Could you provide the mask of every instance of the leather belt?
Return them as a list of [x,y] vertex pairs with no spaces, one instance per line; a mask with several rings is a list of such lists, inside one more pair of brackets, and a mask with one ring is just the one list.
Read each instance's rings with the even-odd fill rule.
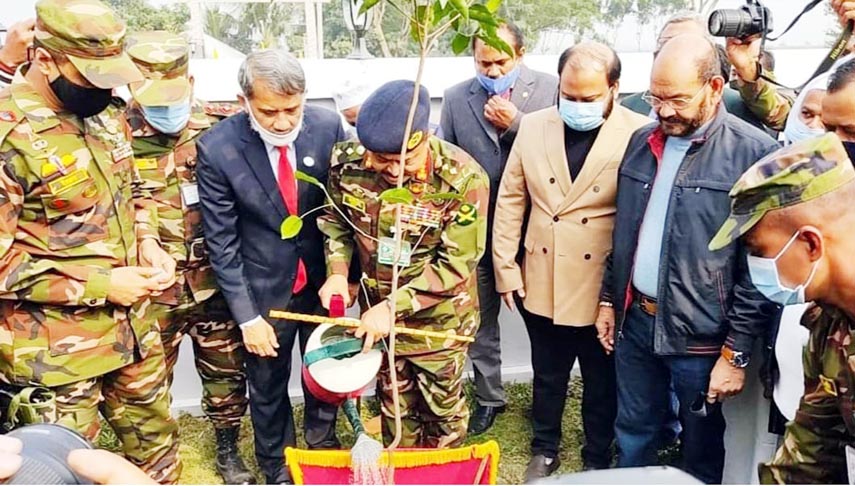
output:
[[639,307],[642,311],[650,316],[655,317],[657,313],[658,307],[657,300],[635,291],[635,299]]

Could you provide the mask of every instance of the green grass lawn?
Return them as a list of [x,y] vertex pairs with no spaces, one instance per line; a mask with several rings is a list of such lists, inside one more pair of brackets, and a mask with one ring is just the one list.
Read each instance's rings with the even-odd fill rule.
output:
[[[529,445],[531,438],[531,427],[527,415],[531,402],[531,386],[527,384],[511,384],[506,387],[508,398],[507,411],[498,418],[495,425],[484,435],[467,438],[467,445],[494,439],[499,443],[501,451],[498,483],[503,484],[521,484],[529,456]],[[203,418],[183,414],[179,419],[181,434],[180,452],[183,463],[182,484],[223,484],[214,467],[215,449],[213,427]],[[563,421],[563,435],[560,454],[561,466],[558,473],[573,472],[581,469],[580,451],[583,441],[583,434],[580,415],[581,383],[575,380],[569,390]],[[257,475],[257,479],[261,480],[253,454],[252,435],[252,426],[247,416],[243,424],[240,446],[241,456]],[[351,448],[354,438],[344,416],[339,416],[339,437],[344,447]],[[116,450],[118,443],[106,423],[99,443],[101,447]],[[299,423],[302,418],[301,410],[298,406],[296,416]],[[471,387],[467,387],[467,392],[471,404]],[[303,447],[302,437],[298,437],[298,441]],[[303,429],[298,422],[298,431]]]

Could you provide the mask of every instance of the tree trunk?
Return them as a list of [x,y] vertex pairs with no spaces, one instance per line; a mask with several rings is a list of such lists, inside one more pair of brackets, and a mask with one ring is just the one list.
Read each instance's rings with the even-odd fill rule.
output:
[[385,37],[382,25],[386,7],[385,2],[380,2],[380,3],[375,11],[374,22],[374,27],[379,39],[382,56],[387,58],[392,57],[392,55]]

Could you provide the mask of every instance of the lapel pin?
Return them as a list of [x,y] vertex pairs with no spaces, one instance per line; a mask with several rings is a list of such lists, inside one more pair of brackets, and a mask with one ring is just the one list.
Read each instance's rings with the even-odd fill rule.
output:
[[522,98],[526,98],[530,95],[529,94],[528,92],[523,92],[522,96],[524,97]]
[[313,158],[308,156],[303,158],[303,164],[307,167],[313,167],[315,164],[315,162]]

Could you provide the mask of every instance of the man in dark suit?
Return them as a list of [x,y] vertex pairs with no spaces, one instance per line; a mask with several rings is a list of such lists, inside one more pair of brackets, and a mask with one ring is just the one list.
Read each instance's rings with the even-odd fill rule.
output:
[[[498,35],[515,50],[514,56],[492,48],[474,37],[472,48],[477,76],[449,88],[444,94],[439,135],[446,140],[464,149],[487,171],[490,180],[489,228],[486,255],[491,255],[492,222],[500,180],[524,113],[532,112],[554,105],[557,95],[558,81],[555,76],[530,70],[522,63],[525,50],[523,35],[516,25],[505,23],[498,30]],[[506,399],[502,383],[500,333],[498,321],[500,298],[496,290],[492,259],[486,256],[479,264],[478,274],[481,323],[474,343],[470,346],[469,355],[473,365],[478,406],[470,418],[469,433],[474,435],[482,433],[491,427],[497,414],[505,410]]]
[[[297,443],[288,389],[292,348],[299,333],[301,351],[312,329],[292,322],[268,318],[269,311],[275,308],[304,313],[323,313],[317,293],[326,276],[322,234],[317,230],[314,209],[326,203],[321,189],[295,179],[297,169],[325,183],[333,144],[346,139],[338,115],[328,110],[305,105],[305,75],[296,59],[283,51],[265,50],[249,54],[240,70],[239,79],[245,112],[225,120],[203,136],[198,144],[199,166],[197,170],[204,225],[212,265],[234,318],[240,324],[247,353],[246,368],[250,393],[250,410],[255,433],[255,453],[268,484],[290,482],[283,458],[284,447]],[[336,408],[316,401],[304,388],[306,441],[311,448],[339,447],[334,431]],[[279,225],[290,215],[303,216],[303,226],[297,237],[282,239]]]

